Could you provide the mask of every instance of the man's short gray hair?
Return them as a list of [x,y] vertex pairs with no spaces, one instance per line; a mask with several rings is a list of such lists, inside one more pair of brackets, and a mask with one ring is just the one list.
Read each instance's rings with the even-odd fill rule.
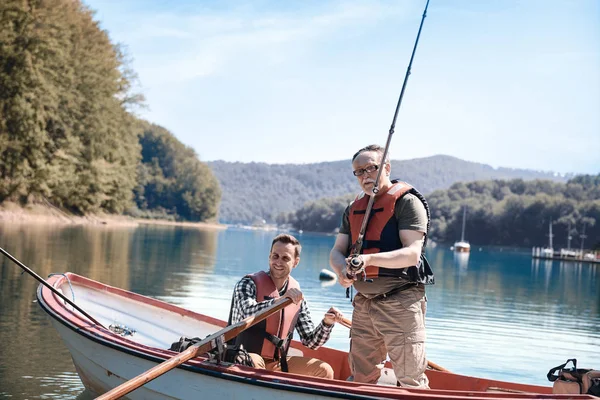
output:
[[[385,153],[385,148],[382,147],[376,144],[372,144],[362,148],[355,153],[352,158],[352,163],[361,153],[373,151],[377,152],[383,156],[384,151]],[[389,163],[389,152],[386,156],[386,161],[384,162]]]

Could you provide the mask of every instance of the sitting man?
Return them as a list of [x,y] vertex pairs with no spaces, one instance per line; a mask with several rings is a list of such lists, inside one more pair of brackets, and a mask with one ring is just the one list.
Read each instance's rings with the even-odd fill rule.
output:
[[273,371],[280,371],[325,378],[333,379],[334,373],[332,367],[327,363],[317,359],[297,356],[286,356],[295,328],[299,332],[302,344],[312,349],[316,349],[325,344],[329,338],[333,325],[343,317],[340,311],[331,306],[319,325],[315,329],[307,304],[304,299],[298,283],[290,274],[300,261],[301,245],[295,237],[287,234],[280,234],[273,239],[269,259],[269,272],[261,271],[244,277],[235,286],[229,320],[229,324],[234,324],[272,305],[278,297],[288,297],[294,302],[282,310],[270,316],[264,321],[242,332],[235,340],[236,345],[242,344],[249,353],[256,367]]

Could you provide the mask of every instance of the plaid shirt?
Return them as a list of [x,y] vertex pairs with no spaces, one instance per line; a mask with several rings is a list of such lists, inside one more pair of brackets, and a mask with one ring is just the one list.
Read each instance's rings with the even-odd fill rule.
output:
[[[231,323],[234,324],[267,308],[274,303],[275,299],[267,300],[260,302],[256,301],[257,288],[253,280],[248,277],[243,277],[236,285],[234,289]],[[329,326],[324,324],[323,321],[315,328],[306,302],[303,298],[301,305],[299,316],[295,327],[299,334],[303,345],[312,349],[316,349],[326,343],[332,331],[333,325]],[[287,288],[287,283],[283,290],[283,294]]]

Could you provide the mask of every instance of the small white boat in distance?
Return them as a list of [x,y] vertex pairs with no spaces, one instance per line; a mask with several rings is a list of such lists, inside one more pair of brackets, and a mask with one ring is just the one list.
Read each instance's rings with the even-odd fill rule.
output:
[[455,242],[454,247],[455,252],[462,252],[466,253],[470,252],[470,246],[469,242],[463,241],[457,241],[459,242]]
[[464,239],[465,235],[466,213],[466,205],[463,210],[462,232],[460,241],[455,242],[454,246],[453,247],[455,252],[465,253],[469,253],[470,251],[470,246],[469,242]]

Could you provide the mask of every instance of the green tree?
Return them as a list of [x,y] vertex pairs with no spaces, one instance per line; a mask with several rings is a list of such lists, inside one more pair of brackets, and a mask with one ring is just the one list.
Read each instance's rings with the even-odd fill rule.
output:
[[25,202],[45,198],[56,204],[80,213],[102,210],[119,213],[131,203],[139,155],[139,147],[134,119],[129,110],[143,99],[131,92],[133,75],[126,63],[122,50],[111,43],[108,36],[93,19],[93,13],[78,0],[54,0],[34,1],[6,0],[0,3],[0,189],[0,202],[9,199]]
[[214,220],[217,216],[221,193],[218,182],[207,165],[199,161],[195,152],[181,143],[166,129],[157,125],[141,122],[143,132],[140,137],[142,160],[138,170],[138,185],[135,190],[135,199],[138,208],[143,211],[152,211],[169,214],[178,219],[196,221]]
[[[600,230],[596,222],[600,220],[600,176],[582,175],[563,183],[539,180],[525,181],[521,179],[507,180],[478,181],[453,184],[448,190],[438,190],[426,196],[430,206],[432,217],[430,235],[434,240],[450,243],[460,238],[462,226],[462,208],[467,206],[466,239],[475,245],[543,246],[547,244],[548,223],[553,222],[554,242],[556,246],[566,246],[568,233],[573,236],[572,246],[577,247],[580,243],[582,233],[585,225],[586,247],[600,247]],[[338,226],[344,208],[352,195],[345,198],[326,198],[305,204],[302,208],[281,218],[292,224],[295,228],[310,231],[331,231]]]

